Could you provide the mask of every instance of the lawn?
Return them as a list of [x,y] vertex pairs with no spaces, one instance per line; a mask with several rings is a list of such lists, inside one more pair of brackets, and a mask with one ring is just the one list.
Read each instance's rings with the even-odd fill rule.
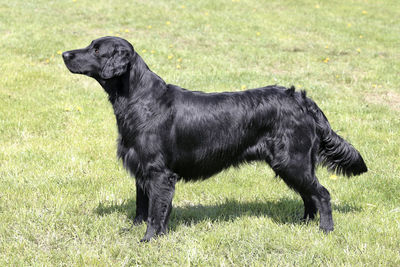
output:
[[[31,0],[0,1],[0,203],[0,266],[36,265],[40,266],[127,265],[162,266],[269,266],[316,265],[327,266],[400,265],[400,19],[400,4],[398,0],[273,1],[241,0],[170,1],[162,0],[116,1],[62,0],[55,1]],[[145,232],[145,224],[129,229],[135,212],[135,182],[125,171],[116,157],[117,130],[114,115],[105,93],[95,80],[70,73],[63,64],[60,52],[86,46],[94,39],[106,35],[120,36],[130,41],[152,70],[168,82],[190,89],[211,92],[234,91],[274,84],[305,89],[326,114],[334,129],[353,144],[362,153],[370,172],[358,177],[348,178],[333,175],[320,167],[317,172],[320,182],[331,191],[335,231],[327,235],[318,231],[318,220],[304,224],[299,221],[304,211],[301,198],[287,187],[264,163],[247,164],[238,169],[229,169],[203,182],[177,184],[169,234],[145,244],[139,243]]]

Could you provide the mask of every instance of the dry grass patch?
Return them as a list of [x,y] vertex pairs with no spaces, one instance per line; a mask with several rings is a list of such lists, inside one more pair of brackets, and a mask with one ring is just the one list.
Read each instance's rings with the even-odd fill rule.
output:
[[369,93],[365,96],[365,100],[371,104],[382,105],[388,106],[391,109],[396,111],[400,111],[400,94],[395,92],[371,92],[373,93]]

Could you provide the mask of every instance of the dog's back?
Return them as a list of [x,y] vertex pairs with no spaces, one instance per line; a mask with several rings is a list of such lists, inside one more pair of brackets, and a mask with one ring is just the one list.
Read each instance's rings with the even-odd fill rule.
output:
[[292,95],[289,89],[283,87],[271,86],[239,92],[219,93],[206,93],[189,91],[172,85],[168,85],[174,92],[175,101],[173,101],[174,117],[170,132],[163,138],[166,142],[166,148],[170,149],[171,163],[171,168],[186,180],[206,178],[232,165],[237,165],[244,162],[257,160],[266,161],[273,166],[277,166],[282,163],[279,158],[275,160],[275,155],[281,142],[291,133],[291,127],[296,124],[300,124],[304,128],[301,138],[310,142],[315,138],[315,122],[311,115],[307,113],[307,108]]

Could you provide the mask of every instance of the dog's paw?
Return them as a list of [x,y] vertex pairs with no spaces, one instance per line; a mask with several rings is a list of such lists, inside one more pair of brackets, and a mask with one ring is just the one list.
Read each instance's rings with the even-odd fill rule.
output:
[[324,234],[328,234],[334,230],[334,227],[332,226],[328,226],[324,227],[320,226],[320,229]]
[[152,239],[150,238],[145,238],[147,237],[143,238],[140,240],[140,243],[147,243]]
[[139,225],[143,223],[144,222],[146,222],[146,219],[141,215],[137,216],[136,216],[133,221],[133,225]]

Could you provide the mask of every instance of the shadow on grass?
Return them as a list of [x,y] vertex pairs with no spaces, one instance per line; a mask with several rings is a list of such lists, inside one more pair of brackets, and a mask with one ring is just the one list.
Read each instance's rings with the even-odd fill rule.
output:
[[[192,205],[173,207],[169,225],[170,230],[174,230],[178,225],[185,224],[195,224],[205,220],[218,221],[231,221],[238,217],[249,216],[247,217],[255,216],[260,217],[267,216],[277,223],[284,224],[302,224],[301,220],[304,208],[302,200],[291,199],[287,198],[283,198],[275,201],[268,200],[264,201],[240,202],[234,199],[227,199],[224,203],[212,205]],[[128,199],[121,204],[109,203],[100,203],[94,211],[101,216],[117,212],[126,214],[129,219],[133,220],[136,208],[136,201],[133,199]],[[353,206],[346,204],[337,205],[333,204],[332,209],[337,212],[344,213],[357,212],[363,209],[359,206]]]

